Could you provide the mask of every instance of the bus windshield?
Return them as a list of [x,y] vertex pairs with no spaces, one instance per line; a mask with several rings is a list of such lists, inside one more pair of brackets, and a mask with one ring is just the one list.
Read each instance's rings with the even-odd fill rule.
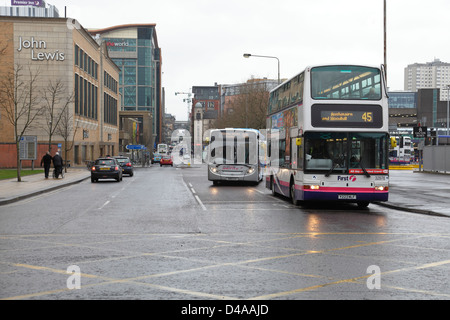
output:
[[311,95],[313,99],[332,100],[381,100],[381,77],[380,70],[376,68],[357,66],[346,66],[328,66],[311,68]]
[[258,163],[257,150],[258,152],[258,145],[257,136],[255,132],[228,130],[214,130],[211,135],[210,154],[210,163],[219,164],[254,164]]
[[341,132],[307,132],[305,135],[305,171],[319,171],[324,172],[328,175],[335,173],[345,174],[352,173],[363,173],[367,175],[370,173],[385,173],[381,170],[388,168],[388,135],[384,133]]

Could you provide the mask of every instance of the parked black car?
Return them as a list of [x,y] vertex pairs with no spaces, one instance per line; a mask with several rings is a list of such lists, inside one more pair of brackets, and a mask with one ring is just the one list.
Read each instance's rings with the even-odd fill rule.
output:
[[130,177],[133,176],[134,172],[133,171],[133,166],[129,158],[124,156],[117,156],[115,157],[114,157],[118,162],[122,169],[123,174],[128,174]]
[[117,160],[113,158],[107,157],[105,158],[100,158],[96,160],[91,168],[91,182],[95,182],[101,179],[116,179],[118,182],[122,180],[122,169]]

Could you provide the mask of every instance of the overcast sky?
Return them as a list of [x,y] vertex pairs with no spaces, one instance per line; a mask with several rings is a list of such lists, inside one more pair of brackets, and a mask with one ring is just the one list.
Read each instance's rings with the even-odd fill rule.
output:
[[[243,82],[252,77],[277,78],[277,60],[255,57],[247,59],[243,58],[243,53],[279,57],[281,78],[290,78],[309,65],[328,63],[349,63],[379,65],[383,63],[383,0],[181,0],[119,0],[47,0],[51,4],[56,5],[63,18],[65,5],[68,17],[75,18],[86,28],[102,28],[129,23],[155,23],[159,45],[162,50],[163,70],[162,81],[166,94],[166,112],[175,115],[177,120],[187,120],[188,106],[183,100],[186,96],[175,96],[175,92],[190,92],[193,86],[208,86],[217,84],[230,84]],[[388,85],[391,90],[403,90],[403,71],[408,64],[429,62],[435,59],[450,63],[450,0],[387,0],[387,57]]]

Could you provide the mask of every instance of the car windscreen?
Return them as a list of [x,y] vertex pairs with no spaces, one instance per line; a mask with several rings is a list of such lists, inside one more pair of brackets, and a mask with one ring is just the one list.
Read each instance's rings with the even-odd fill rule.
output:
[[98,165],[102,165],[111,166],[115,165],[115,161],[113,160],[96,160],[95,164]]
[[127,158],[117,158],[116,160],[121,164],[130,162],[131,161]]

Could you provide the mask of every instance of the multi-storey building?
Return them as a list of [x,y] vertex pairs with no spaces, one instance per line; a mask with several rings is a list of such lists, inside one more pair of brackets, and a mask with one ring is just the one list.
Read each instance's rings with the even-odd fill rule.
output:
[[[71,19],[4,16],[0,16],[0,46],[2,50],[0,60],[0,80],[4,90],[8,84],[5,80],[16,74],[18,69],[22,69],[21,76],[26,85],[30,74],[38,76],[32,96],[37,99],[33,109],[48,104],[52,97],[48,89],[58,83],[62,85],[55,103],[50,102],[53,108],[53,119],[47,110],[37,117],[24,134],[37,137],[38,148],[36,160],[40,160],[49,147],[49,128],[55,128],[56,122],[64,110],[68,111],[66,129],[69,135],[65,138],[59,129],[53,131],[51,147],[52,156],[57,150],[61,152],[65,160],[70,160],[72,164],[84,164],[85,161],[109,154],[114,155],[118,153],[119,131],[118,124],[120,104],[118,86],[120,70],[109,57],[105,46],[100,46],[79,23]],[[8,119],[5,101],[13,98],[2,95],[0,122],[0,167],[14,167],[16,154],[14,127]],[[16,83],[17,93],[16,98],[25,92]],[[19,121],[17,125],[20,129],[25,126]],[[29,166],[26,161],[23,166]]]
[[439,101],[440,89],[432,88],[434,89],[418,89],[417,92],[389,92],[389,127],[391,131],[395,131],[403,127],[407,127],[424,126],[432,128],[446,128],[446,114],[447,101]]
[[[196,136],[195,129],[195,120],[201,120],[203,125],[203,132],[209,129],[213,122],[218,116],[220,108],[220,87],[216,84],[213,86],[192,86],[192,93],[194,94],[194,98],[192,99],[191,122],[191,132],[194,133],[194,137]],[[201,108],[198,107],[201,105]]]
[[389,127],[391,131],[395,131],[401,127],[412,127],[418,125],[417,120],[417,92],[406,92],[400,91],[398,92],[389,92]]
[[438,58],[432,62],[424,63],[417,63],[408,65],[404,70],[404,91],[416,91],[419,89],[427,89],[436,88],[440,89],[440,101],[447,101],[449,92],[448,87],[450,84],[450,63],[441,62]]
[[0,16],[16,16],[39,17],[52,17],[56,18],[59,17],[59,12],[55,5],[48,4],[43,0],[26,1],[16,0],[11,0],[11,6],[0,6]]
[[152,137],[143,137],[143,140],[147,141],[151,138],[157,143],[161,142],[163,138],[163,131],[164,111],[161,81],[161,49],[159,48],[156,31],[156,24],[131,24],[127,25],[120,25],[101,29],[89,30],[90,34],[100,42],[104,43],[108,49],[109,55],[120,69],[118,88],[122,98],[122,108],[121,115],[125,116],[130,111],[133,118],[138,110],[145,113],[151,112],[153,118],[152,133],[146,128],[141,128],[140,132],[149,131]]

